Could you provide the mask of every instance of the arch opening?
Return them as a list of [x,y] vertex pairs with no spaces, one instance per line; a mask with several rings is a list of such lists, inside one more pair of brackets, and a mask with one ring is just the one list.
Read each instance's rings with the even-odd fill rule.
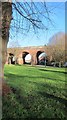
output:
[[36,55],[37,59],[37,65],[39,65],[39,57],[38,59],[39,55],[43,52],[42,51],[38,51]]
[[37,65],[45,65],[46,64],[48,60],[47,59],[47,54],[43,51],[38,51],[36,56],[37,58]]
[[29,52],[23,52],[22,59],[23,57],[23,64],[31,64],[31,54],[30,56]]
[[15,64],[16,59],[15,61],[15,55],[13,53],[9,53],[8,62],[8,64]]

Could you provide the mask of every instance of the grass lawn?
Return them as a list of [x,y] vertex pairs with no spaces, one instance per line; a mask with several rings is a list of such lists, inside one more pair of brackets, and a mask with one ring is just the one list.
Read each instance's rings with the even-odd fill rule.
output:
[[18,119],[23,118],[61,118],[61,120],[65,119],[63,118],[67,119],[65,110],[66,110],[65,104],[67,99],[66,97],[65,74],[65,69],[63,68],[42,67],[38,67],[26,66],[22,65],[24,66],[5,65],[5,70],[4,68],[5,76],[5,80],[9,86],[10,86],[12,91],[9,95],[5,97],[4,95],[3,100],[3,118],[14,118]]

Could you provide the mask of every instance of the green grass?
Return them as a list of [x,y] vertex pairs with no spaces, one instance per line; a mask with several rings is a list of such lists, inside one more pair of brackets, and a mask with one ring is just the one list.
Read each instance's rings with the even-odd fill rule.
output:
[[21,66],[6,65],[4,70],[5,74],[5,80],[10,87],[11,87],[12,93],[5,97],[3,97],[3,118],[18,118],[16,119],[23,118],[60,118],[62,119],[60,120],[67,119],[65,111],[66,109],[65,104],[67,99],[66,98],[66,89],[65,84],[66,86],[65,75],[65,70],[66,69],[62,68],[41,67],[23,66],[25,65]]

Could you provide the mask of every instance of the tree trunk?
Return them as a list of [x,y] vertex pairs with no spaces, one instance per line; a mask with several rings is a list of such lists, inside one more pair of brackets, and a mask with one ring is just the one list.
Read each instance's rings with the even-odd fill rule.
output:
[[9,29],[11,20],[12,10],[12,6],[10,2],[0,2],[0,93],[2,94],[3,91],[2,90],[3,87],[6,91],[6,85],[4,81],[4,65],[6,61],[7,51],[7,45],[9,38]]
[[61,62],[59,62],[59,67],[61,67]]

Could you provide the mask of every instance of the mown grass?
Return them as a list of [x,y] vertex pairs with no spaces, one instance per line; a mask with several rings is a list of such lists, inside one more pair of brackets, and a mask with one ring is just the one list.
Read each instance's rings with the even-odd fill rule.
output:
[[67,119],[66,114],[66,108],[65,104],[67,99],[66,98],[66,82],[65,77],[66,73],[64,68],[60,68],[42,67],[22,66],[6,65],[4,70],[5,74],[5,80],[10,87],[11,87],[12,93],[5,97],[3,97],[3,118],[14,118],[18,119],[23,118],[56,118]]

